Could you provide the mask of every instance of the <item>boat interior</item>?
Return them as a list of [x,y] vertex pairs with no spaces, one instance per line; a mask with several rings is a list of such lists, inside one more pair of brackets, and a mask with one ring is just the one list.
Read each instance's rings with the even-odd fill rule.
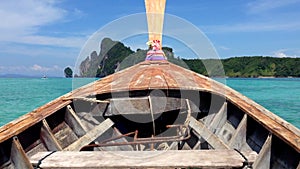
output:
[[[97,160],[88,155],[98,153],[103,168],[162,168],[168,165],[174,168],[193,166],[201,168],[299,168],[299,152],[250,116],[235,103],[230,101],[226,97],[212,92],[191,90],[148,90],[99,94],[93,97],[77,98],[64,98],[65,103],[54,112],[18,134],[0,143],[0,168],[50,168],[54,163],[62,168],[69,161],[68,165],[76,160],[82,160],[82,165],[88,167],[90,160]],[[141,159],[131,158],[127,161],[113,158],[120,156],[148,156],[152,152],[165,154],[161,157],[158,153],[159,158],[169,156],[177,161],[166,162],[144,163],[135,161]],[[106,159],[111,162],[107,164],[102,161]],[[69,156],[67,152],[72,152],[72,157]],[[225,157],[232,160],[224,161]],[[197,156],[197,161],[191,156]],[[177,154],[181,152],[190,154]],[[58,159],[54,160],[56,154]]]

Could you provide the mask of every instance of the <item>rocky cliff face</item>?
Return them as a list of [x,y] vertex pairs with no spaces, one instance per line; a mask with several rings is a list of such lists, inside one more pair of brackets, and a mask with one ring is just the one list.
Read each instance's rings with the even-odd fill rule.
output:
[[80,65],[80,75],[83,76],[88,76],[89,70],[91,70],[91,63],[94,62],[96,56],[97,58],[98,56],[96,51],[94,51],[89,55],[91,56],[89,56],[83,61],[82,62]]
[[100,47],[100,51],[99,56],[96,51],[91,52],[90,56],[87,57],[80,65],[80,76],[83,77],[101,77],[113,73],[116,68],[117,64],[121,62],[123,58],[125,58],[133,52],[130,48],[125,46],[122,42],[114,41],[108,38],[104,38],[101,43]]
[[[136,52],[132,51],[129,47],[126,47],[122,42],[114,41],[108,38],[104,38],[100,45],[100,51],[98,56],[96,51],[91,52],[90,56],[87,57],[80,65],[80,77],[102,77],[113,73],[116,71],[121,70],[136,64],[145,60],[147,50],[138,49]],[[172,48],[164,47],[163,46],[163,50],[169,61],[178,61],[174,58],[174,54]]]
[[[223,71],[225,71],[225,75],[231,77],[258,77],[263,76],[286,77],[291,76],[296,77],[300,77],[300,58],[276,58],[259,56],[243,57],[238,57],[223,59],[221,60],[223,67],[218,67],[220,60],[210,59],[182,59],[174,56],[173,49],[168,47],[162,47],[163,51],[168,59],[168,61],[204,75],[219,76],[223,75]],[[101,42],[99,55],[95,50],[80,64],[80,77],[102,77],[113,73],[117,70],[121,70],[136,64],[145,60],[147,50],[138,49],[135,53],[130,48],[125,46],[123,43],[106,38]],[[208,73],[204,64],[203,63],[212,68],[213,72]]]

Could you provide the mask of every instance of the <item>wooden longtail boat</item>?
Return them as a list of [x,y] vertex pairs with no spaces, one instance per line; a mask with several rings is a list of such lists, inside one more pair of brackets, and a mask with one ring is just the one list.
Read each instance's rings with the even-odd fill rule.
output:
[[[300,169],[300,131],[295,127],[248,98],[221,83],[168,62],[160,51],[151,51],[147,56],[147,60],[131,67],[84,86],[54,100],[43,106],[11,122],[0,128],[0,169],[24,169],[41,168],[45,169],[64,168],[208,168],[252,168],[263,169],[267,168],[280,169]],[[159,35],[153,38],[162,40]],[[158,53],[158,57],[151,56]]]
[[251,166],[255,168],[299,168],[300,136],[298,129],[270,112],[258,104],[226,86],[211,79],[163,60],[161,61],[145,61],[136,65],[75,90],[47,104],[0,128],[0,168],[30,168],[34,167],[49,168],[160,168],[168,167],[175,168],[181,167],[218,168],[246,168]]

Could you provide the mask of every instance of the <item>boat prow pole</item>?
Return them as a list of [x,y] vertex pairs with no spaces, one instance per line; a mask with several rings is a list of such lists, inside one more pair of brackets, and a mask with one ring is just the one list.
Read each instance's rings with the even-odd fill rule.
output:
[[146,60],[167,60],[166,56],[162,50],[162,33],[163,31],[164,17],[166,0],[145,0],[146,13],[147,17],[148,31],[148,40],[147,45],[149,46],[149,50],[147,54]]

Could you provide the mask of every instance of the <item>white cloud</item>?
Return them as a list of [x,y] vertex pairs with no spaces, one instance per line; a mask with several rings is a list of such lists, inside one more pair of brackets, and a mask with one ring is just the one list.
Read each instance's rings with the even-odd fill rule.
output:
[[82,47],[85,42],[87,39],[88,38],[80,37],[66,37],[60,38],[56,37],[38,36],[26,36],[21,38],[20,38],[16,41],[19,42],[29,44],[49,45],[52,46],[69,47],[73,47],[78,48]]
[[44,67],[37,64],[35,64],[29,68],[32,70],[42,72],[54,71],[58,70],[62,70],[62,68],[58,67],[60,66],[55,65],[51,67]]
[[223,50],[230,50],[230,48],[223,46],[218,47]]
[[285,7],[286,6],[295,4],[300,2],[300,0],[255,0],[257,1],[253,1],[247,4],[248,10],[246,10],[250,13],[251,13],[255,14],[272,10],[279,8]]
[[3,31],[15,30],[17,34],[18,33],[30,33],[36,29],[37,27],[57,21],[63,18],[66,13],[66,11],[62,9],[55,6],[56,5],[55,1],[49,0],[42,1],[36,0],[11,0],[9,1],[0,1],[0,17],[2,18],[0,28]]
[[[246,4],[246,7],[242,9],[245,15],[244,21],[239,21],[235,23],[219,25],[215,25],[201,26],[203,28],[209,33],[211,32],[215,33],[246,32],[257,32],[280,31],[300,31],[300,26],[299,17],[300,13],[298,9],[292,6],[300,6],[300,0],[256,0],[250,2]],[[243,15],[243,13],[240,14]]]
[[293,31],[300,30],[300,22],[262,22],[264,23],[258,22],[250,22],[246,23],[239,23],[231,25],[215,25],[202,27],[206,30],[207,33],[212,33],[210,32],[217,33],[236,32],[251,32],[270,31]]
[[[0,29],[0,41],[5,42],[12,42],[28,44],[49,45],[53,46],[72,47],[80,48],[84,43],[87,37],[80,35],[82,36],[55,37],[40,35],[39,30],[44,26],[55,23],[64,21],[69,13],[69,12],[59,6],[59,0],[10,0],[8,1],[0,1],[0,16],[1,20]],[[76,8],[73,12],[75,16],[84,15],[81,11]]]
[[31,69],[37,71],[41,71],[43,68],[39,65],[36,64],[32,66]]
[[57,65],[47,66],[42,66],[38,64],[35,64],[31,66],[20,66],[16,65],[4,66],[0,66],[0,74],[13,74],[32,75],[39,75],[37,76],[44,75],[50,75],[55,76],[60,75],[58,76],[63,76],[63,68]]
[[287,49],[286,51],[286,49],[282,49],[282,50],[277,51],[273,53],[273,57],[282,58],[295,58],[300,57],[300,56],[294,55],[292,55],[286,54]]

